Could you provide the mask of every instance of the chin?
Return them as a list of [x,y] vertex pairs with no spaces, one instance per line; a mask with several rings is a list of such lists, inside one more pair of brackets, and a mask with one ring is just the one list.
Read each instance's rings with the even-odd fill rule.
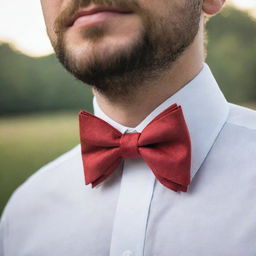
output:
[[138,40],[134,37],[127,38],[116,38],[106,37],[98,40],[93,42],[87,39],[73,40],[69,43],[66,41],[65,51],[68,57],[72,59],[79,66],[86,67],[87,63],[96,62],[100,62],[104,63],[109,61],[119,55],[127,55],[131,51]]

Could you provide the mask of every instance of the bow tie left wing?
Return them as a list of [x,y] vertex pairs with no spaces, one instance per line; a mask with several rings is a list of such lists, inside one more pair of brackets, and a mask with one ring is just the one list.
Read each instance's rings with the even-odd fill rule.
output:
[[123,160],[119,155],[119,141],[122,134],[106,122],[89,113],[85,111],[80,111],[79,115],[80,133],[82,156],[86,185],[91,183],[93,187],[100,183],[113,173]]

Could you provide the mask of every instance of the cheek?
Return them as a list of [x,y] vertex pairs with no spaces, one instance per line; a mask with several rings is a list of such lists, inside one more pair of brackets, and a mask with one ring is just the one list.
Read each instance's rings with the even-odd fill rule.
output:
[[65,4],[63,0],[41,0],[41,3],[44,17],[47,30],[50,39],[52,39],[55,37],[54,28],[54,24],[56,19],[59,15],[62,9],[64,4]]
[[147,11],[148,11],[157,15],[163,15],[171,5],[173,5],[176,0],[172,1],[168,0],[140,0],[140,6]]
[[193,1],[191,0],[138,0],[140,3],[141,7],[156,17],[164,18],[169,16],[171,12],[172,13],[174,18],[176,14],[176,10],[183,9],[186,4],[187,1]]

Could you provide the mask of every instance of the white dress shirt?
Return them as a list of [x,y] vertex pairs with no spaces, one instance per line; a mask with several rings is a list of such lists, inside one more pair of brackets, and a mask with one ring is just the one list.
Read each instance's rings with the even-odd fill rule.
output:
[[103,119],[122,132],[141,132],[146,125],[161,112],[174,103],[181,105],[191,137],[192,149],[191,183],[187,192],[175,192],[162,185],[142,159],[128,159],[104,182],[92,189],[91,185],[85,186],[80,145],[42,168],[17,189],[9,201],[2,216],[0,228],[0,256],[7,256],[206,256],[256,256],[256,111],[228,103],[221,92],[208,66],[205,63],[203,69],[194,79],[159,106],[135,128],[124,127],[109,118],[100,108],[94,98],[95,115]]

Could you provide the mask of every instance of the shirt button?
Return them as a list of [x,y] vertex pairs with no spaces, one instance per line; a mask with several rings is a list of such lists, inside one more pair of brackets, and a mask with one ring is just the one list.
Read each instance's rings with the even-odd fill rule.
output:
[[122,256],[132,256],[133,254],[133,252],[129,250],[127,250],[123,252]]

